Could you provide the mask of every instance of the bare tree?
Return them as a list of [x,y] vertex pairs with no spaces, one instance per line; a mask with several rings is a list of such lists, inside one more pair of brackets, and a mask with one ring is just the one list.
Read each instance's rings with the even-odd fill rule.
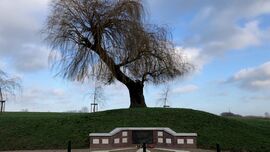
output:
[[266,118],[270,118],[270,114],[267,112],[264,113],[264,114]]
[[161,102],[164,108],[168,108],[169,106],[169,94],[171,90],[169,85],[166,85],[162,90],[161,94],[160,92],[160,96],[158,100],[160,102]]
[[4,106],[5,102],[3,94],[4,95],[8,96],[11,95],[15,95],[15,91],[19,89],[20,91],[21,87],[19,81],[19,79],[17,78],[10,78],[6,73],[1,70],[0,71],[0,99],[1,103],[0,112],[3,112],[4,110]]
[[193,67],[185,62],[182,56],[176,53],[170,34],[165,28],[155,25],[145,24],[143,19],[144,13],[143,7],[140,0],[54,0],[51,4],[51,11],[49,16],[48,16],[44,32],[46,33],[46,39],[57,54],[54,59],[54,67],[60,68],[59,73],[62,77],[72,80],[83,81],[88,78],[93,74],[98,80],[102,80],[105,84],[109,84],[113,83],[115,79],[121,82],[128,88],[130,96],[130,108],[137,107],[146,107],[143,91],[144,84],[147,82],[157,84],[173,79],[186,73]]
[[92,94],[93,98],[93,103],[90,104],[93,105],[93,110],[91,106],[91,111],[95,112],[97,109],[98,104],[104,104],[105,100],[104,92],[102,87],[100,83],[97,81],[95,81],[95,82],[94,86],[95,84],[94,90]]
[[102,85],[103,84],[99,81],[95,79],[94,82],[94,87],[90,92],[85,95],[91,99],[90,108],[90,112],[96,112],[98,109],[98,107],[102,107],[105,106],[105,101],[106,99],[104,95],[104,91]]

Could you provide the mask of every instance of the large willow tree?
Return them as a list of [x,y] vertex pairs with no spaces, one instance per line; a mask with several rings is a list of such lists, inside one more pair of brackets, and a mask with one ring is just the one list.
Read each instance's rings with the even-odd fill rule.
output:
[[158,84],[182,75],[190,70],[190,66],[184,62],[183,58],[176,53],[170,37],[170,33],[164,28],[155,25],[145,24],[143,19],[144,11],[140,0],[53,0],[51,4],[51,11],[47,19],[45,30],[49,44],[57,51],[56,56],[60,56],[60,60],[55,60],[60,70],[61,77],[72,80],[83,81],[91,75],[107,84],[110,84],[117,80],[124,84],[128,88],[130,96],[130,108],[139,107],[146,107],[143,91],[143,87],[146,82]]

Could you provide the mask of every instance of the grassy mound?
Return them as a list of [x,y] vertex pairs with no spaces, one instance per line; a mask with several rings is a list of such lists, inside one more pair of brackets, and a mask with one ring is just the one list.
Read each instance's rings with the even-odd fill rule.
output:
[[215,148],[216,143],[219,143],[223,149],[228,149],[234,151],[240,151],[244,150],[251,151],[270,151],[270,121],[265,119],[227,118],[218,116],[205,112],[188,109],[174,109],[152,108],[141,108],[137,109],[129,109],[111,110],[102,112],[92,113],[29,113],[31,112],[23,113],[5,113],[0,115],[0,150],[31,149],[55,149],[66,148],[68,140],[72,140],[72,148],[87,148],[89,144],[88,134],[91,132],[109,132],[116,127],[168,127],[177,132],[194,132],[198,133],[198,147],[203,148],[211,149]]

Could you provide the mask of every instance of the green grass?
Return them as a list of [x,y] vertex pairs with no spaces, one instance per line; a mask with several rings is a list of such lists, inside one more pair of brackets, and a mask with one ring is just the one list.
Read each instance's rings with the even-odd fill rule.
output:
[[209,113],[188,109],[174,109],[152,108],[140,108],[138,109],[124,109],[107,111],[88,114],[89,113],[20,113],[22,112],[14,113],[5,113],[0,115],[0,150],[31,149],[57,149],[66,148],[68,140],[72,140],[72,148],[87,148],[89,144],[88,134],[91,132],[109,132],[116,127],[168,127],[177,132],[194,132],[198,133],[198,148],[214,149],[216,144],[219,143],[223,149],[235,151],[247,150],[247,151],[270,152],[270,120],[250,118],[229,118],[217,116]]

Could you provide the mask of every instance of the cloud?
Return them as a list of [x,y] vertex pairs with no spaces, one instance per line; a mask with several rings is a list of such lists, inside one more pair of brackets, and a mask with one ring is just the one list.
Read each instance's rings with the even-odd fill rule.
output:
[[[204,0],[205,1],[191,0],[188,1],[184,0],[170,0],[170,4],[166,1],[162,0],[154,0],[156,1],[149,0],[145,0],[145,5],[149,7],[147,9],[152,16],[158,16],[163,24],[167,24],[172,22],[176,22],[180,23],[184,19],[191,22],[194,26],[199,27],[203,27],[205,31],[209,29],[204,26],[206,24],[218,24],[225,27],[227,25],[235,22],[240,19],[248,19],[253,18],[260,15],[270,13],[270,2],[265,0],[260,1],[252,0],[238,1],[218,0],[220,1]],[[209,22],[202,24],[198,24],[203,22],[207,20]],[[159,10],[163,10],[162,12]]]
[[[67,92],[67,91],[61,88],[54,87],[48,88],[44,87],[40,87],[30,86],[26,88],[25,87],[21,95],[17,97],[16,101],[12,100],[8,101],[9,105],[7,110],[11,110],[11,111],[23,109],[27,109],[30,111],[63,111],[63,109],[67,109],[67,108],[71,109],[74,108],[78,104],[76,100],[72,99],[69,98],[71,97]],[[76,104],[71,102],[76,102]]]
[[44,15],[47,11],[47,6],[48,0],[19,0],[13,1],[5,0],[1,0],[0,3],[0,52],[1,60],[8,59],[6,62],[12,61],[12,67],[21,72],[30,72],[34,71],[39,70],[46,67],[44,59],[47,59],[47,53],[42,44],[42,39],[40,35],[40,30],[42,26],[42,22],[44,21]]
[[67,94],[66,93],[63,89],[57,88],[43,88],[34,87],[27,89],[23,92],[22,99],[23,101],[32,102],[42,102],[44,99],[49,100],[53,99],[55,101],[63,100],[66,99]]
[[255,20],[253,21],[248,22],[243,26],[245,27],[240,27],[236,25],[228,25],[224,27],[211,27],[211,25],[209,25],[210,29],[208,30],[204,30],[204,33],[201,33],[201,35],[200,40],[194,45],[199,45],[201,46],[203,51],[202,52],[201,56],[218,57],[224,55],[227,51],[238,50],[246,48],[252,46],[257,46],[261,44],[263,40],[262,41],[264,31],[260,30],[258,26],[259,22]]
[[195,48],[190,47],[184,48],[180,46],[179,46],[177,47],[176,48],[176,52],[177,52],[181,55],[186,59],[188,63],[192,64],[195,68],[196,71],[198,71],[202,70],[203,66],[210,61],[207,60],[209,59],[205,57],[207,56],[201,56],[201,51],[203,51],[199,48],[197,48],[193,47]]
[[268,95],[255,95],[253,96],[246,96],[242,97],[243,101],[250,102],[259,102],[257,101],[262,102],[268,102],[269,105],[270,96]]
[[[149,7],[150,15],[157,16],[160,17],[151,19],[159,24],[169,24],[174,31],[181,31],[178,36],[181,41],[176,43],[180,43],[182,48],[187,48],[190,52],[189,48],[196,49],[195,59],[200,62],[199,63],[201,69],[204,65],[210,62],[214,58],[218,58],[230,51],[242,50],[251,47],[258,47],[266,41],[269,41],[270,29],[269,25],[265,28],[260,27],[261,25],[261,21],[259,17],[266,14],[270,14],[270,1],[258,1],[254,0],[236,1],[218,0],[220,1],[204,0],[206,1],[191,0],[187,1],[183,0],[171,0],[170,3],[160,0],[151,1],[149,0],[145,2]],[[160,10],[164,10],[161,13]]]
[[29,72],[38,71],[42,69],[48,68],[48,59],[49,53],[50,51],[44,47],[35,46],[31,45],[27,45],[22,47],[23,51],[18,52],[16,56],[13,56],[12,64],[17,71],[22,72]]
[[270,61],[259,66],[255,67],[248,68],[240,70],[227,80],[226,83],[232,84],[236,84],[239,87],[246,90],[253,91],[269,91],[270,89]]
[[174,88],[172,91],[172,93],[177,94],[181,94],[194,92],[194,91],[198,90],[198,86],[194,85],[185,85],[187,86],[182,86]]
[[270,9],[270,3],[266,2],[266,4],[256,1],[250,2],[250,3],[238,1],[239,5],[228,4],[221,1],[224,5],[219,4],[215,4],[207,6],[200,8],[198,12],[192,21],[190,28],[191,34],[184,43],[188,45],[199,47],[202,49],[200,56],[207,56],[211,58],[218,57],[222,56],[229,51],[238,50],[244,49],[253,46],[258,46],[263,43],[266,39],[266,35],[270,32],[261,28],[260,27],[260,21],[256,17],[270,12],[270,11],[263,11],[259,9],[255,11],[258,6],[263,4]]
[[64,90],[60,89],[53,89],[52,91],[51,89],[51,94],[54,96],[60,97],[64,97],[66,95]]

